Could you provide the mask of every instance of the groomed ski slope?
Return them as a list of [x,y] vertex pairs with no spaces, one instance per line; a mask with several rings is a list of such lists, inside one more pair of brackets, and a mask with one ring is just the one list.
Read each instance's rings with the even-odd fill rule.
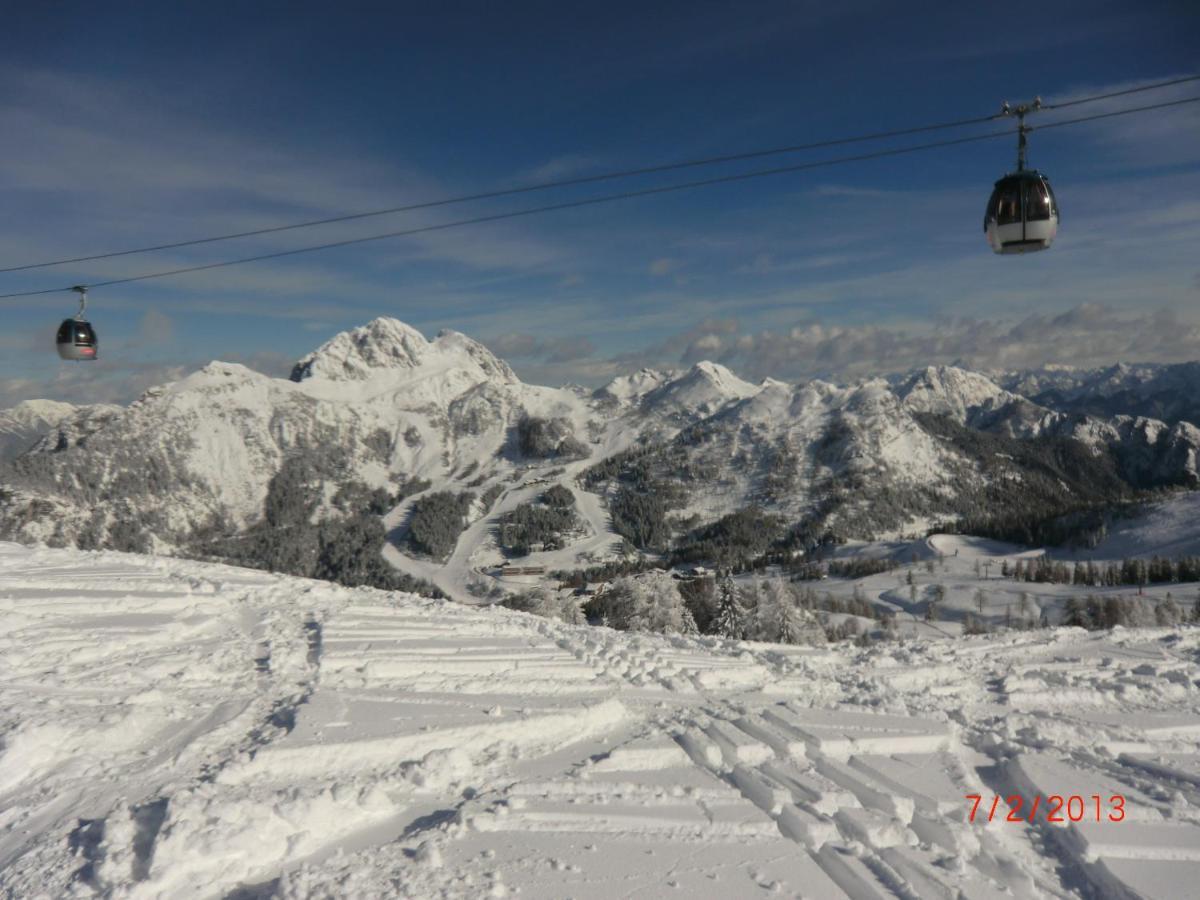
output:
[[[0,892],[13,897],[755,897],[1194,897],[1200,873],[1200,629],[1188,628],[1087,633],[1069,629],[818,649],[638,635],[568,626],[524,615],[180,560],[0,546]],[[1123,795],[1126,820],[1056,824],[968,821],[968,794],[997,795]]]

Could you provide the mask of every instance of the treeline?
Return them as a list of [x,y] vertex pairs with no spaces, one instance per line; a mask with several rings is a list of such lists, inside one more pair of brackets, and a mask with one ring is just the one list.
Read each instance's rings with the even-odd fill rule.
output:
[[672,564],[708,562],[724,567],[736,562],[745,565],[764,554],[784,534],[785,522],[782,517],[768,513],[756,506],[750,506],[724,516],[715,522],[691,532],[681,540],[669,557]]
[[1002,564],[1001,574],[1019,581],[1045,583],[1082,585],[1095,587],[1138,586],[1153,584],[1187,583],[1200,581],[1200,557],[1185,556],[1172,559],[1155,555],[1150,560],[1136,559],[1124,559],[1121,563],[1111,562],[1099,565],[1091,561],[1076,561],[1069,569],[1065,562],[1052,560],[1044,555],[1030,560],[1019,560],[1011,567],[1006,559]]
[[1189,610],[1170,596],[1151,602],[1147,598],[1089,595],[1083,598],[1074,595],[1068,600],[1060,625],[1081,627],[1091,630],[1106,630],[1117,626],[1132,627],[1170,627],[1186,622],[1200,623],[1200,597]]
[[361,481],[348,481],[340,484],[331,501],[332,507],[345,512],[366,511],[373,515],[384,515],[408,497],[426,490],[432,485],[430,481],[416,477],[411,477],[402,482],[394,492],[381,487],[371,488]]
[[874,612],[868,603],[819,598],[810,588],[799,588],[783,579],[749,580],[737,585],[729,573],[679,581],[666,572],[655,570],[641,575],[619,577],[583,607],[589,621],[620,629],[712,635],[735,640],[751,640],[796,644],[822,644],[829,638],[817,617],[817,610],[872,616]]
[[500,605],[517,611],[530,613],[544,617],[579,625],[588,624],[579,599],[569,594],[560,593],[545,585],[540,585],[527,592],[507,596],[501,600]]
[[666,473],[687,463],[686,453],[679,446],[668,444],[630,449],[614,455],[589,468],[580,475],[580,483],[587,491],[602,491],[613,482],[617,483],[608,498],[608,509],[614,530],[639,550],[654,553],[665,553],[671,548],[674,531],[667,514],[687,503],[687,491],[678,478],[669,477]]
[[641,490],[630,486],[621,486],[608,503],[613,529],[638,549],[654,552],[664,552],[671,542],[672,530],[667,521],[667,514],[672,496],[670,492],[653,487]]
[[935,530],[975,535],[1027,545],[1093,544],[1116,508],[1124,507],[1137,498],[1139,489],[1151,486],[1133,483],[1110,448],[1095,449],[1074,438],[1046,435],[1025,439],[969,428],[946,416],[920,412],[914,416],[924,430],[941,439],[970,459],[984,479],[981,486],[971,488],[972,478],[960,479],[959,496],[950,504],[952,515]]
[[555,485],[542,494],[535,502],[522,504],[500,518],[497,529],[499,546],[512,555],[525,555],[529,553],[533,544],[541,544],[546,549],[558,549],[564,545],[564,535],[578,528],[578,519],[575,512],[575,496],[570,490],[560,485]]
[[218,517],[194,532],[188,544],[188,554],[276,572],[326,580],[352,587],[363,586],[441,596],[441,592],[430,583],[396,571],[380,555],[387,537],[382,520],[372,509],[382,506],[376,493],[356,483],[338,489],[339,503],[333,504],[348,514],[312,520],[324,491],[322,469],[301,454],[287,459],[269,483],[262,520],[240,534]]
[[585,459],[590,453],[590,449],[576,438],[569,422],[563,418],[544,418],[532,416],[525,416],[518,422],[516,430],[518,448],[524,456],[534,458]]
[[475,497],[472,492],[454,493],[447,490],[421,496],[413,503],[408,522],[408,540],[411,547],[417,551],[443,561],[450,555],[466,525],[466,520]]
[[849,579],[857,579],[892,571],[899,565],[894,559],[867,558],[867,557],[842,560],[833,560],[827,564],[826,568],[828,576]]

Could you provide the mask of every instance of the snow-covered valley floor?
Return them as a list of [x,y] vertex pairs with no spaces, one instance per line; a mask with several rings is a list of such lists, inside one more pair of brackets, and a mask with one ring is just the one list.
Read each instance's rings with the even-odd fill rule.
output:
[[[639,635],[562,624],[518,614],[173,559],[0,546],[0,890],[13,897],[482,897],[808,897],[1195,896],[1200,873],[1200,629],[1050,630],[819,649]],[[1085,813],[1078,822],[1008,822],[1005,806],[986,822],[995,795],[1033,797],[1084,797]],[[1124,820],[1110,821],[1116,795],[1123,797]],[[970,793],[984,798],[972,824]]]

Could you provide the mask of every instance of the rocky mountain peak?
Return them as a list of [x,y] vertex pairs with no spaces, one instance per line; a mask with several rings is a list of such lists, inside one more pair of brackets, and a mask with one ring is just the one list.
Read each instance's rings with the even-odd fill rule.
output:
[[703,411],[714,411],[728,402],[740,400],[754,395],[760,389],[741,379],[726,367],[709,361],[695,363],[691,369],[679,376],[666,382],[646,395],[645,402],[651,406],[660,405],[686,410]]
[[960,421],[965,421],[971,412],[982,407],[997,408],[1020,398],[1006,391],[982,374],[951,366],[930,366],[913,374],[897,388],[897,394],[907,408],[916,411],[949,415]]
[[597,399],[622,402],[635,402],[654,389],[662,385],[669,377],[667,373],[646,367],[644,367],[635,373],[616,377],[606,385],[596,390],[594,395]]
[[519,379],[507,363],[497,357],[481,343],[460,332],[444,328],[438,335],[432,346],[437,352],[465,354],[481,368],[489,381],[496,381],[511,384],[519,383]]
[[381,370],[392,369],[408,369],[416,367],[429,349],[430,343],[419,331],[396,319],[388,317],[379,317],[365,325],[336,335],[316,350],[299,360],[292,369],[291,380],[298,382],[315,377],[338,381],[357,381],[366,380]]

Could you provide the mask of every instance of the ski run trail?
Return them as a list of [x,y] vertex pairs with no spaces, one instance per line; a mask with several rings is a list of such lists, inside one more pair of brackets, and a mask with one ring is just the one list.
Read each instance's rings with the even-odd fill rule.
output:
[[[813,897],[817,898],[1194,897],[1200,892],[1200,629],[1065,629],[816,648],[625,633],[571,626],[516,613],[181,560],[0,545],[0,892],[9,897],[219,898],[314,897]],[[992,798],[1017,795],[1044,805],[1033,821],[1007,822],[1005,801],[991,817]],[[1050,795],[1083,798],[1084,816],[1050,824],[1043,809]],[[1124,818],[1112,822],[1113,796],[1122,798]],[[971,794],[983,799],[972,823]]]

